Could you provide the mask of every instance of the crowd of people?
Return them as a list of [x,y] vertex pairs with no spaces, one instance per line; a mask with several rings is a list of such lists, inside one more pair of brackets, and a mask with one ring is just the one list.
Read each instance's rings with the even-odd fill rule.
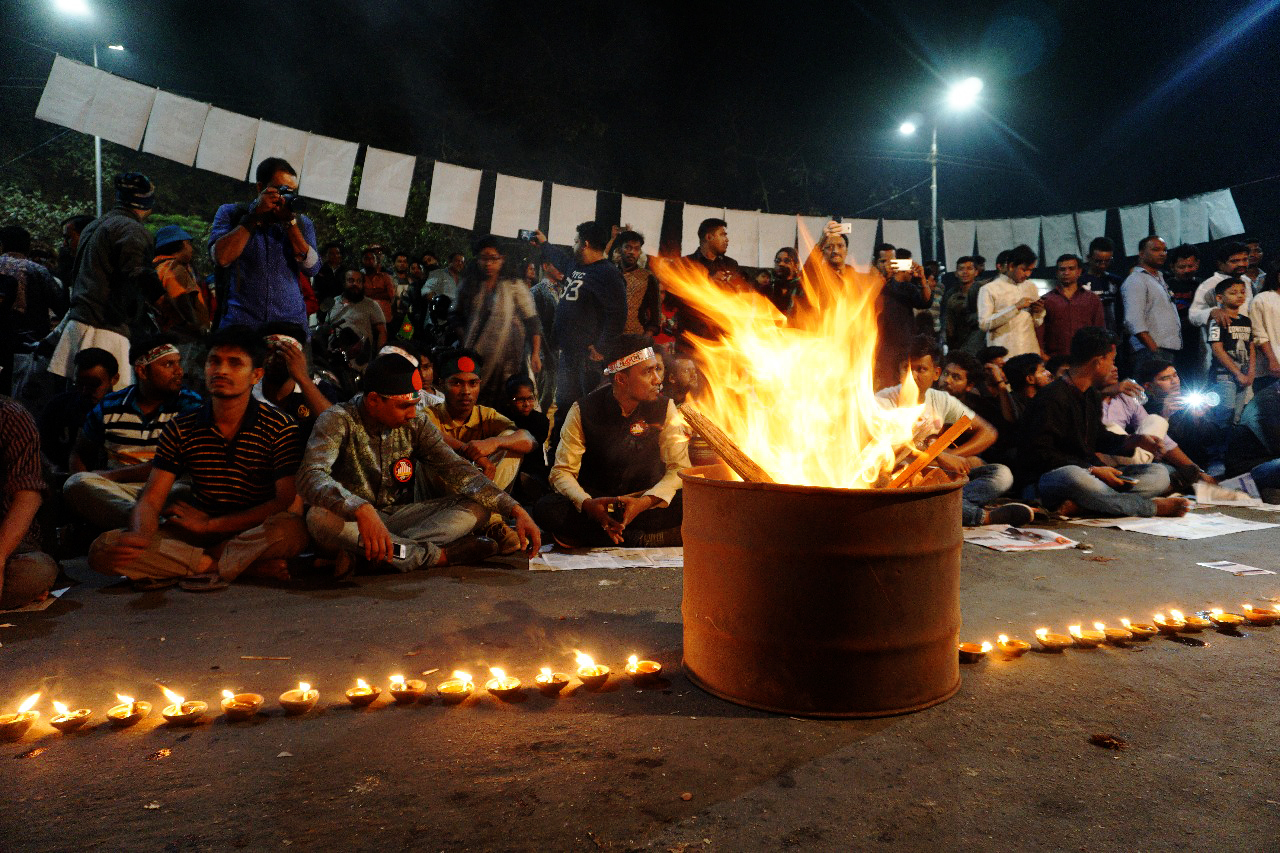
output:
[[[541,231],[520,242],[480,236],[467,254],[322,243],[297,199],[298,178],[288,162],[268,157],[257,169],[254,197],[217,209],[206,246],[178,226],[148,229],[155,188],[141,173],[116,176],[114,206],[101,217],[74,216],[63,223],[64,251],[38,258],[21,223],[0,228],[0,319],[10,333],[0,363],[0,558],[0,608],[19,606],[48,592],[62,558],[86,553],[91,568],[147,588],[219,589],[241,576],[283,581],[311,572],[405,571],[537,551],[545,538],[566,547],[680,545],[681,469],[717,460],[676,410],[703,383],[692,341],[721,334],[713,320],[662,286],[664,259],[646,251],[646,237],[629,227],[584,221],[571,249],[550,245]],[[948,273],[890,244],[876,246],[870,275],[849,266],[847,230],[832,221],[806,259],[792,246],[779,247],[771,270],[750,271],[731,258],[729,225],[716,217],[699,224],[699,247],[683,261],[716,288],[763,295],[784,325],[823,307],[821,294],[804,285],[818,275],[875,293],[877,397],[896,406],[908,375],[924,394],[914,439],[920,448],[964,416],[971,425],[937,465],[965,476],[962,524],[1027,524],[1038,511],[1124,515],[1181,515],[1194,483],[1249,472],[1263,489],[1280,488],[1280,364],[1270,341],[1280,333],[1280,302],[1256,241],[1227,242],[1215,248],[1216,274],[1199,279],[1200,250],[1147,237],[1127,278],[1110,272],[1115,246],[1101,237],[1085,258],[1060,256],[1047,293],[1032,279],[1040,260],[1025,244],[1001,252],[989,274],[982,257],[966,256]],[[206,252],[216,272],[202,279],[191,261]]]

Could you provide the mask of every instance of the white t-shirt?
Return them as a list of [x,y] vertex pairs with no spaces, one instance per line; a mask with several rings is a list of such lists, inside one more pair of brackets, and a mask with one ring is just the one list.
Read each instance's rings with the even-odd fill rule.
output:
[[982,286],[978,294],[978,325],[986,333],[987,345],[1005,347],[1010,358],[1017,355],[1041,352],[1035,328],[1043,323],[1043,314],[1035,318],[1028,310],[1016,306],[1024,297],[1036,302],[1039,298],[1038,291],[1034,283],[1028,280],[1016,285],[1006,276],[1002,275]]
[[[964,416],[975,417],[974,411],[946,391],[928,387],[923,395],[924,409],[914,428],[913,437],[918,445],[929,442],[946,428]],[[884,388],[876,394],[877,400],[887,408],[897,408],[901,385]]]

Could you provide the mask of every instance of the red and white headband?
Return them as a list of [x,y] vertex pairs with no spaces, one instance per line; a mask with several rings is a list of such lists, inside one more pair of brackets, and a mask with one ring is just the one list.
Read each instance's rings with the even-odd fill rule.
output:
[[651,347],[647,347],[615,361],[604,368],[603,373],[607,375],[614,374],[655,357],[655,350]]
[[134,362],[135,366],[140,367],[145,367],[169,355],[180,355],[179,349],[172,344],[166,343],[158,346],[139,356]]

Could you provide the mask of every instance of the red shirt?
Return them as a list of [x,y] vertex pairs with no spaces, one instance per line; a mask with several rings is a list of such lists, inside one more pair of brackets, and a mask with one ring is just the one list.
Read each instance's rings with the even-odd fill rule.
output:
[[1097,294],[1083,287],[1077,287],[1075,294],[1069,299],[1061,292],[1061,288],[1056,288],[1044,296],[1042,301],[1046,311],[1042,331],[1042,342],[1044,351],[1048,356],[1069,355],[1071,339],[1078,329],[1091,326],[1103,327],[1105,323],[1102,301]]

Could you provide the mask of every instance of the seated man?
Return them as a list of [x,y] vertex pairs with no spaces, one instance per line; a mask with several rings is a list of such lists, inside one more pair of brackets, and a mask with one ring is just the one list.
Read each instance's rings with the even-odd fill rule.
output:
[[[479,561],[495,554],[500,546],[490,538],[469,535],[491,524],[491,515],[514,516],[519,545],[533,555],[540,545],[540,535],[529,514],[447,445],[431,419],[417,415],[416,407],[422,381],[416,365],[401,355],[390,353],[374,358],[364,376],[364,392],[350,401],[333,406],[318,419],[299,475],[299,493],[311,505],[306,523],[319,544],[339,552],[338,577],[349,573],[353,555],[401,571]],[[448,496],[413,503],[413,484],[416,467],[423,466],[451,491]],[[406,546],[399,555],[394,545]]]
[[1018,461],[1021,482],[1037,489],[1042,505],[1070,516],[1082,509],[1106,516],[1182,516],[1189,505],[1182,497],[1162,497],[1171,487],[1168,469],[1158,464],[1128,465],[1118,468],[1100,463],[1098,452],[1129,456],[1136,446],[1157,452],[1160,442],[1149,436],[1122,437],[1107,431],[1102,422],[1102,389],[1118,383],[1115,338],[1108,330],[1085,326],[1072,335],[1069,373],[1040,390],[1031,401],[1024,421]]
[[70,457],[71,476],[62,488],[67,503],[99,531],[128,526],[136,502],[151,473],[151,465],[160,437],[169,421],[182,414],[198,410],[202,405],[201,397],[183,387],[182,357],[176,339],[166,333],[132,343],[129,350],[136,384],[106,395],[89,414]]
[[[261,330],[267,349],[262,380],[254,387],[254,396],[262,402],[266,402],[296,419],[302,427],[301,439],[305,446],[317,417],[334,402],[311,378],[305,352],[306,332],[300,327],[286,321],[276,321],[264,325]],[[331,388],[335,397],[338,389]]]
[[[203,408],[174,417],[162,432],[151,466],[151,473],[133,511],[129,529],[106,532],[90,547],[89,566],[102,573],[130,577],[144,588],[199,574],[207,589],[220,586],[247,571],[275,579],[288,579],[285,559],[298,555],[309,542],[301,515],[289,511],[295,504],[295,476],[302,452],[299,423],[287,415],[253,397],[252,389],[262,376],[266,348],[258,331],[240,326],[226,326],[211,336],[204,374],[211,399]],[[192,484],[190,499],[165,506],[178,475],[189,474]]]
[[68,472],[71,452],[89,413],[106,395],[118,379],[118,362],[112,354],[100,348],[90,347],[79,350],[74,360],[76,370],[73,389],[53,397],[40,415],[39,422],[42,454],[49,464],[54,475],[65,477]]
[[1169,424],[1163,417],[1147,412],[1137,398],[1125,390],[1122,384],[1103,389],[1103,422],[1108,431],[1121,436],[1141,435],[1153,437],[1160,447],[1154,452],[1137,447],[1127,456],[1112,456],[1100,453],[1100,461],[1111,466],[1159,462],[1170,469],[1172,487],[1179,494],[1193,491],[1196,481],[1215,483],[1215,479],[1206,473],[1179,448],[1177,442],[1168,436]]
[[[984,506],[1010,490],[1014,477],[1007,466],[1000,464],[986,464],[978,455],[996,442],[997,432],[991,424],[949,393],[933,387],[940,377],[942,355],[939,346],[931,336],[919,335],[912,341],[909,358],[902,366],[903,376],[910,370],[918,389],[922,389],[924,410],[915,427],[914,441],[920,449],[926,448],[939,434],[962,417],[972,418],[972,426],[963,437],[964,441],[938,456],[936,464],[948,473],[968,475],[969,481],[962,489],[962,524],[967,527],[988,524],[1020,525],[1029,523],[1035,515],[1029,506],[1013,503],[987,510]],[[887,408],[897,407],[901,390],[900,384],[877,391],[876,397]]]
[[565,547],[680,545],[682,513],[680,470],[690,466],[683,424],[672,401],[660,395],[663,367],[648,335],[623,335],[607,355],[605,373],[612,381],[573,404],[567,414],[550,477],[553,493],[541,498],[534,510],[541,526]]
[[975,356],[963,350],[950,351],[943,359],[941,375],[936,384],[937,388],[949,394],[991,424],[997,431],[996,441],[982,453],[983,459],[988,462],[1010,465],[1016,450],[1018,419],[1021,413],[1008,390],[1002,386],[997,397],[983,396],[978,390],[978,384],[986,381],[988,368],[984,367]]
[[[527,430],[517,428],[513,422],[493,408],[477,404],[481,380],[482,360],[480,354],[468,349],[447,350],[440,355],[439,375],[445,398],[444,402],[428,408],[427,415],[441,432],[446,444],[457,453],[477,465],[500,489],[508,490],[515,479],[524,455],[533,452],[536,441]],[[433,483],[433,489],[441,484]]]
[[1207,467],[1210,463],[1210,449],[1217,444],[1224,444],[1226,440],[1221,434],[1221,429],[1210,415],[1214,397],[1202,392],[1183,392],[1179,371],[1171,362],[1161,359],[1150,359],[1139,368],[1138,379],[1147,395],[1146,411],[1164,418],[1168,423],[1168,435],[1198,467]]
[[13,609],[44,598],[56,579],[58,567],[53,558],[39,551],[40,531],[35,519],[46,487],[41,470],[39,436],[35,422],[25,408],[7,397],[0,397],[0,609]]
[[1245,473],[1250,473],[1259,489],[1264,491],[1263,498],[1272,503],[1280,494],[1280,383],[1268,385],[1245,406],[1239,423],[1233,428],[1226,456],[1226,473],[1228,477],[1235,477]]

